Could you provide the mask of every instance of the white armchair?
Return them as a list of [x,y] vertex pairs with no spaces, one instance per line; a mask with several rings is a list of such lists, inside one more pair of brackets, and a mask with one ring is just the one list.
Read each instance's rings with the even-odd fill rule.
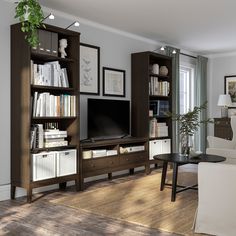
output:
[[221,138],[210,136],[207,137],[209,147],[206,149],[206,153],[209,154],[218,155],[223,156],[227,158],[226,162],[230,163],[235,161],[233,160],[236,159],[236,116],[232,116],[231,119],[231,126],[233,133],[233,139],[231,140],[226,140]]
[[208,140],[209,148],[207,148],[206,153],[209,154],[217,155],[226,157],[226,161],[218,163],[200,163],[198,166],[198,207],[195,222],[195,233],[203,233],[224,236],[236,236],[236,206],[235,202],[236,196],[236,187],[235,183],[236,179],[236,116],[231,117],[231,125],[233,132],[233,137],[232,141],[222,139],[216,137],[208,136]]
[[236,177],[236,164],[228,164],[224,162],[218,163],[200,163],[198,167],[198,207],[196,216],[195,227],[195,233],[204,233],[213,235],[224,236],[236,236],[236,206],[235,202],[236,196],[236,187],[235,183]]

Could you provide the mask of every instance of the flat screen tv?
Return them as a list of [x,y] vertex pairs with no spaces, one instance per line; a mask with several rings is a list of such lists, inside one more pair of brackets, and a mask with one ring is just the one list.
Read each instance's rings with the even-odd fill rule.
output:
[[88,139],[100,140],[105,139],[117,138],[121,138],[129,135],[130,125],[130,102],[126,100],[118,100],[96,99],[88,99]]

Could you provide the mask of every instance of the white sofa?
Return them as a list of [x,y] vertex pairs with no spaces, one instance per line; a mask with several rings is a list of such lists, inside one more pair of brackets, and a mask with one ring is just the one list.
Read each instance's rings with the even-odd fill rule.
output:
[[223,163],[200,163],[198,169],[198,184],[199,188],[198,193],[198,207],[196,216],[195,227],[195,233],[203,233],[222,236],[236,236],[236,164]]
[[207,154],[212,154],[226,157],[226,161],[218,163],[200,163],[198,166],[198,207],[195,222],[195,233],[204,233],[222,236],[236,236],[236,138],[235,140],[236,132],[236,118],[235,116],[231,118],[231,126],[233,131],[234,137],[232,141],[210,136],[207,138],[209,146],[206,151]]

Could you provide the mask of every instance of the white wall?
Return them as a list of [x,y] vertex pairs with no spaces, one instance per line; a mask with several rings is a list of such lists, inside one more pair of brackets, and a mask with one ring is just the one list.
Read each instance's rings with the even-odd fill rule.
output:
[[0,127],[0,185],[6,184],[10,183],[10,26],[14,21],[14,4],[6,3],[8,2],[1,1],[0,6],[0,35],[1,39],[0,48],[0,65],[1,70],[0,83]]
[[[9,197],[10,169],[10,88],[10,25],[16,22],[14,15],[15,4],[7,1],[0,1],[0,14],[1,18],[0,23],[0,33],[1,37],[0,52],[1,52],[0,57],[1,73],[0,80],[0,108],[1,112],[0,125],[0,149],[1,153],[0,158],[0,201]],[[100,94],[102,94],[102,67],[104,66],[126,70],[126,97],[123,99],[130,99],[131,95],[130,89],[131,83],[131,58],[130,54],[134,52],[153,50],[157,48],[157,44],[146,40],[140,40],[140,39],[128,34],[120,34],[115,32],[107,31],[106,28],[97,27],[82,23],[79,28],[72,27],[71,29],[81,31],[81,42],[95,45],[100,47]],[[53,12],[56,17],[55,21],[47,21],[46,23],[52,24],[64,28],[68,26],[75,17],[63,14],[61,18],[59,12]],[[88,96],[83,95],[81,98],[81,138],[86,138],[86,126],[87,128],[86,119],[86,101]]]
[[[212,118],[216,118],[221,116],[221,111],[220,107],[217,106],[218,98],[220,94],[224,94],[224,76],[231,75],[236,75],[236,55],[235,53],[233,54],[228,54],[213,56],[209,57],[208,66],[208,95],[209,113],[209,117]],[[214,134],[213,129],[213,125],[210,125],[209,132],[210,136]]]

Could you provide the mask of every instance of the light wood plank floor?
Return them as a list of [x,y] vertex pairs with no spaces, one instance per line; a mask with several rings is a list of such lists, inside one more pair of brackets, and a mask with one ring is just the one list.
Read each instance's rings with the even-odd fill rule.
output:
[[[153,228],[145,227],[140,225],[127,222],[120,220],[113,219],[109,217],[81,209],[76,209],[62,205],[57,204],[53,204],[53,200],[71,196],[72,198],[80,193],[75,192],[73,188],[70,188],[66,191],[52,191],[45,194],[37,194],[36,196],[38,199],[31,204],[26,204],[26,198],[22,198],[12,201],[6,201],[0,202],[0,235],[79,235],[126,235],[130,236],[135,235],[135,236],[150,235],[164,236],[177,235],[172,233],[163,232]],[[143,177],[144,173],[139,173],[132,176],[126,176],[109,181],[98,181],[86,184],[86,189],[84,193],[115,184],[121,183]],[[151,173],[154,174],[159,171],[156,170]]]

